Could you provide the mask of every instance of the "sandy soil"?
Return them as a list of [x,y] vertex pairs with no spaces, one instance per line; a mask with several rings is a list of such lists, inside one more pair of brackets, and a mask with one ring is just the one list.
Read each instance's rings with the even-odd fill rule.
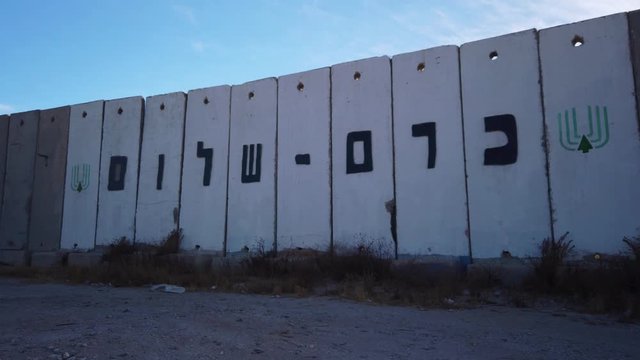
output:
[[325,297],[295,298],[202,292],[188,292],[181,294],[154,292],[144,288],[113,288],[105,286],[79,286],[56,284],[35,284],[13,279],[0,279],[0,359],[303,359],[308,358],[361,359],[640,359],[640,325],[620,323],[610,318],[561,311],[522,309],[498,306],[488,306],[467,310],[427,310],[366,304]]

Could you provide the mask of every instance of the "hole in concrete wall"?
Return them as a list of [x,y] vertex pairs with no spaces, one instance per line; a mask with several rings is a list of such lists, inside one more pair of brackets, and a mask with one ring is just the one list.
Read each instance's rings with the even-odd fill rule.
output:
[[579,47],[583,45],[584,43],[584,38],[578,35],[575,35],[571,42],[574,47]]
[[22,119],[21,118],[19,126],[22,127],[24,124],[24,120]]
[[490,60],[492,60],[493,61],[498,59],[498,52],[496,51],[492,51],[489,55]]
[[87,112],[85,111],[83,111],[82,116],[82,118],[86,118],[87,116]]
[[163,103],[161,103],[160,108],[161,112],[162,111],[165,109],[165,104]]
[[248,97],[250,100],[254,98],[255,97],[255,93],[252,91],[248,93]]
[[50,122],[53,122],[51,123],[55,122],[55,117],[51,117]]
[[304,84],[301,82],[299,82],[297,86],[297,90],[299,91],[303,91],[304,89]]
[[203,99],[203,103],[206,105],[209,104],[209,100],[208,97],[206,97]]
[[78,244],[76,243],[75,244],[74,242],[73,247],[75,250],[78,246]]
[[195,247],[196,250],[199,250],[200,249],[200,245],[196,244]]
[[120,107],[117,111],[117,112],[119,115],[123,113],[123,109]]
[[356,71],[353,76],[353,79],[356,80],[356,81],[361,79],[361,75],[360,72]]
[[420,72],[424,72],[425,68],[425,64],[426,63],[422,62],[418,64],[416,69]]

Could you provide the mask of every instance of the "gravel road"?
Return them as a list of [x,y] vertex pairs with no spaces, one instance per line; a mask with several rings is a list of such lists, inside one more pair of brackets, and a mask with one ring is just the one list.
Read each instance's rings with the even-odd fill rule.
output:
[[21,280],[0,278],[0,359],[306,359],[569,359],[640,359],[640,325],[621,323],[606,317],[547,310],[520,309],[500,306],[487,306],[466,310],[421,310],[412,308],[372,305],[325,297],[294,298],[205,292],[188,292],[181,294],[153,292],[146,288],[116,288],[100,286],[27,283]]

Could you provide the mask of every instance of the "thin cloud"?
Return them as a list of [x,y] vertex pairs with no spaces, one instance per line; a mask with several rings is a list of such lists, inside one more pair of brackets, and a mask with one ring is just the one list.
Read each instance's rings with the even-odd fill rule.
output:
[[15,108],[13,106],[6,104],[0,104],[0,114],[9,114],[15,112]]
[[205,52],[205,51],[208,46],[205,42],[199,40],[195,40],[191,42],[191,46],[193,50],[197,53],[201,53]]
[[543,0],[514,2],[509,0],[481,0],[472,2],[454,1],[450,2],[451,6],[426,9],[422,12],[416,12],[415,7],[389,14],[398,26],[411,33],[426,37],[435,45],[453,44],[460,45],[467,42],[533,28],[541,29],[621,12],[630,11],[640,8],[640,0],[619,0],[610,2],[599,0]]
[[190,24],[193,25],[197,25],[198,23],[195,10],[193,8],[183,5],[173,5],[173,10],[181,17]]

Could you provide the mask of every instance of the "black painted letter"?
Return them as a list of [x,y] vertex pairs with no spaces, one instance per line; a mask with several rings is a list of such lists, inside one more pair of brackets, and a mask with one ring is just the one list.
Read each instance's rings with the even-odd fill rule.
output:
[[112,156],[110,159],[109,171],[108,182],[108,191],[119,191],[124,190],[125,182],[125,178],[127,166],[127,156]]
[[[242,170],[241,178],[241,182],[244,183],[260,182],[261,172],[261,160],[262,144],[243,145]],[[247,155],[249,155],[248,164],[247,163]],[[254,166],[254,158],[255,160],[255,169]]]
[[428,137],[428,153],[427,168],[430,169],[435,167],[436,155],[437,148],[436,145],[436,126],[435,122],[424,123],[416,124],[412,125],[412,137]]
[[163,177],[164,169],[164,165],[165,155],[161,153],[158,157],[158,169],[157,174],[156,189],[158,190],[162,190]]
[[[370,172],[373,170],[372,149],[371,131],[358,131],[356,132],[351,132],[347,134],[346,149],[346,173],[348,174],[366,172]],[[355,163],[354,154],[354,144],[357,142],[362,142],[364,154],[364,159],[362,163],[358,164]]]
[[204,145],[202,141],[197,142],[197,157],[205,159],[204,171],[203,180],[203,186],[209,186],[210,184],[212,167],[213,153],[213,148],[203,148]]
[[518,153],[518,142],[516,122],[514,115],[509,114],[505,114],[501,115],[491,116],[484,118],[485,124],[485,131],[490,132],[499,131],[504,132],[507,138],[507,142],[504,146],[485,149],[484,158],[484,165],[506,165],[515,163],[517,161]]

